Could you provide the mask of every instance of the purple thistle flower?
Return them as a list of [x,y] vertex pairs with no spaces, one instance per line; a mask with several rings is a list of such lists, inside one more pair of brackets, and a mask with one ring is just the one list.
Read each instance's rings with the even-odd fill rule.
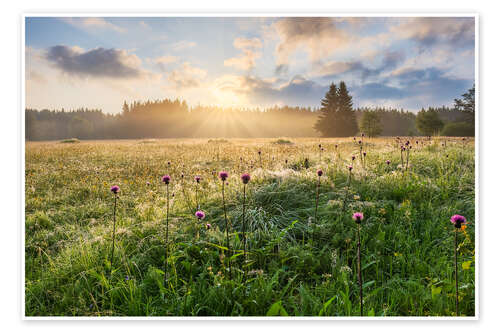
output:
[[335,148],[338,148],[338,144],[335,144]]
[[148,182],[147,180],[146,185],[149,186],[150,184],[149,180]]
[[171,164],[171,162],[169,161],[167,163],[169,167]]
[[220,171],[222,172],[219,172],[219,178],[223,181],[225,181],[228,177],[228,173],[224,171]]
[[348,167],[349,171],[352,171],[353,167],[354,166],[350,165]]
[[258,154],[261,155],[261,150],[260,151],[259,149]]
[[356,223],[361,223],[361,222],[364,218],[363,213],[361,212],[355,212],[352,217],[355,222],[356,220]]
[[386,160],[386,164],[388,165],[392,162],[390,160]]
[[199,176],[195,176],[195,178],[194,178],[197,183],[200,183],[201,177]]
[[205,214],[204,212],[200,210],[201,211],[197,211],[195,214],[196,217],[200,220],[204,219],[205,218]]
[[361,133],[361,136],[364,137],[366,135],[363,133]]
[[362,144],[362,141],[360,140],[357,142],[360,144]]
[[320,148],[323,146],[320,144],[317,146]]
[[465,217],[457,214],[455,215],[453,215],[450,219],[451,223],[453,223],[456,228],[461,228],[462,224],[467,224],[466,219]]
[[172,178],[168,175],[164,175],[162,178],[162,180],[165,184],[169,184],[169,183],[171,179]]
[[241,175],[241,179],[243,183],[244,184],[248,184],[248,183],[250,180],[251,179],[250,174],[246,173],[245,173]]
[[356,157],[354,156],[356,155],[352,155],[352,161],[354,161]]
[[206,225],[206,229],[209,230],[211,229],[211,224],[207,223]]
[[363,156],[365,157],[366,156],[366,152],[363,152]]
[[323,171],[320,169],[318,171],[317,169],[317,174],[320,178],[323,174]]
[[111,193],[112,191],[115,195],[116,194],[120,191],[120,187],[116,185],[115,185],[111,187]]

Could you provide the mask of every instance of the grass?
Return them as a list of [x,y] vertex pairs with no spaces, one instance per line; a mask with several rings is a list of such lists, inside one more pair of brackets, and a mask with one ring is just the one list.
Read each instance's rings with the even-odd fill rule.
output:
[[[76,145],[59,145],[54,142],[26,143],[25,224],[25,312],[27,316],[254,316],[277,315],[304,316],[359,316],[356,257],[356,225],[351,216],[354,211],[362,211],[365,217],[361,226],[364,315],[383,316],[455,316],[453,226],[449,220],[452,214],[464,215],[472,223],[458,237],[460,315],[473,316],[475,312],[474,141],[463,147],[461,140],[447,139],[447,146],[443,148],[438,137],[412,150],[407,171],[400,164],[400,150],[394,139],[369,139],[363,144],[367,152],[365,169],[356,158],[350,186],[346,188],[351,155],[360,151],[352,139],[321,139],[325,151],[319,164],[316,139],[296,139],[294,145],[275,145],[267,139],[214,141],[200,140],[157,140],[141,146],[137,141],[83,141]],[[228,279],[228,259],[224,258],[225,234],[220,180],[214,176],[213,171],[227,170],[230,176],[225,191],[227,214],[231,226],[232,280]],[[164,286],[166,194],[161,178],[165,174],[172,176],[170,191],[170,248],[168,258],[168,283]],[[246,189],[245,217],[249,266],[246,281],[243,266],[242,216],[243,186],[239,178],[244,171],[253,176]],[[120,185],[113,268],[110,273],[110,262],[113,220],[113,194],[109,191],[112,185]],[[207,214],[203,222],[213,225],[197,237],[195,174],[202,177],[198,191],[200,207]],[[317,177],[316,169],[324,170],[321,182],[317,218],[314,222]],[[262,170],[259,163],[258,149],[262,151]],[[310,168],[303,168],[306,157]]]

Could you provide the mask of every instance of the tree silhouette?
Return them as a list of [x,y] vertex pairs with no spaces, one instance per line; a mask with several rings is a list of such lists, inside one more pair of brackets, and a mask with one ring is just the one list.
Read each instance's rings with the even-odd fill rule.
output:
[[355,135],[358,130],[356,115],[353,109],[352,97],[350,96],[345,83],[341,80],[338,89],[334,83],[331,84],[329,90],[321,101],[320,115],[314,127],[316,131],[320,132],[323,137],[342,137]]

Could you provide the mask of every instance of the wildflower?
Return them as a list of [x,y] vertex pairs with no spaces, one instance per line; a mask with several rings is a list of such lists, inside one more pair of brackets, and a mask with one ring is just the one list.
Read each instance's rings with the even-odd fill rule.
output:
[[355,155],[352,155],[352,161],[356,160],[355,159]]
[[353,167],[354,166],[350,165],[348,167],[349,171],[352,171]]
[[110,264],[110,271],[112,272],[113,263],[114,255],[115,240],[116,222],[116,216],[117,198],[117,194],[120,190],[119,186],[115,185],[111,187],[111,192],[115,193],[114,200],[113,219],[113,227],[112,246],[112,250]]
[[209,230],[211,229],[211,224],[207,223],[206,225],[206,229]]
[[361,136],[364,137],[366,135],[363,133],[361,133]]
[[390,160],[386,160],[386,164],[389,165],[390,165],[391,161]]
[[200,183],[201,177],[199,176],[195,176],[195,178],[194,178],[197,183]]
[[162,177],[162,181],[166,184],[168,185],[170,183],[171,177],[169,175],[165,175]]
[[320,169],[318,171],[317,169],[317,174],[320,178],[323,174],[323,171]]
[[250,180],[251,179],[250,174],[246,173],[245,172],[242,176],[241,174],[241,179],[243,183],[244,184],[248,184],[248,183]]
[[364,217],[362,212],[355,212],[352,217],[355,222],[356,220],[356,223],[361,223],[361,221],[362,221]]
[[115,195],[116,194],[120,191],[120,187],[116,185],[115,185],[111,187],[111,193],[112,191]]
[[195,215],[199,220],[203,220],[205,218],[205,214],[204,212],[200,210],[201,211],[197,211],[195,214]]
[[366,157],[366,152],[363,152],[363,157]]
[[149,186],[150,184],[149,180],[148,182],[147,180],[146,185]]
[[453,215],[450,220],[454,225],[456,229],[457,228],[458,229],[462,227],[462,224],[467,224],[466,219],[464,216],[458,215]]
[[224,182],[228,177],[228,173],[224,171],[220,171],[222,172],[219,172],[219,178]]

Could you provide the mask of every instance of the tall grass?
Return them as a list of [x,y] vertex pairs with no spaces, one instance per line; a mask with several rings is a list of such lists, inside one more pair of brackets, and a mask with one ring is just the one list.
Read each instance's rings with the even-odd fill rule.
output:
[[[243,185],[231,182],[226,187],[223,207],[219,180],[212,181],[213,170],[234,170],[242,156],[242,168],[249,166],[257,148],[272,144],[272,140],[234,140],[221,151],[218,162],[213,147],[204,140],[192,140],[189,145],[180,140],[158,140],[143,146],[131,141],[81,142],[77,145],[63,145],[56,143],[28,143],[26,149],[26,233],[25,264],[26,316],[87,316],[262,316],[266,315],[357,316],[357,302],[362,291],[364,316],[455,316],[456,290],[460,301],[460,315],[471,316],[475,314],[474,143],[448,140],[446,148],[429,140],[413,150],[406,177],[401,177],[402,170],[386,164],[385,160],[398,161],[401,151],[394,149],[393,139],[370,139],[364,170],[356,163],[350,173],[347,166],[359,148],[352,139],[321,139],[325,152],[320,167],[314,139],[296,139],[293,145],[274,146],[275,161],[288,161],[286,169],[263,158],[264,168],[252,172],[252,191],[245,191],[245,213],[242,206]],[[171,163],[167,171],[173,178],[201,176],[205,180],[199,184],[199,204],[207,214],[211,229],[198,239],[193,224],[193,210],[183,196],[171,196],[182,191],[180,182],[171,184],[170,195],[162,195],[164,185],[159,180],[167,158]],[[117,209],[115,255],[121,259],[112,275],[107,274],[106,260],[112,235],[109,186],[119,183],[122,191]],[[467,217],[472,225],[458,240],[457,261],[462,263],[456,289],[454,257],[449,255],[455,241],[449,230],[449,217],[457,212]],[[250,264],[247,276],[235,265],[231,280],[225,276],[226,265],[242,254],[237,250],[226,258],[219,256],[229,248],[242,249],[242,241],[238,236],[244,225]],[[355,211],[363,211],[369,219],[364,220],[361,238],[363,261],[357,270],[357,231],[344,224]],[[161,233],[170,199],[169,224],[168,285],[164,286],[165,240]],[[317,223],[307,223],[316,205],[317,174],[314,169],[324,169],[318,197]],[[197,184],[185,184],[186,198],[194,198]],[[234,221],[233,234],[225,224],[225,212]],[[355,274],[363,271],[363,281],[360,293]]]

